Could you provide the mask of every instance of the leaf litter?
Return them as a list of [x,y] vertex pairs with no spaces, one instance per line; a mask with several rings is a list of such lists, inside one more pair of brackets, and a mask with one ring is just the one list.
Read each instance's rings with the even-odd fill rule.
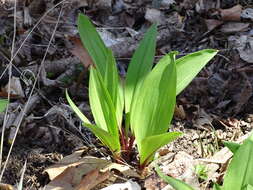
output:
[[[23,120],[13,152],[2,181],[6,184],[15,185],[20,177],[22,168],[27,157],[27,167],[24,177],[24,187],[31,189],[38,189],[53,182],[43,170],[51,166],[61,163],[61,158],[71,154],[79,147],[89,144],[89,151],[83,154],[100,158],[108,157],[108,153],[98,142],[91,133],[82,127],[80,122],[67,107],[64,97],[64,87],[70,87],[70,92],[92,121],[87,96],[87,73],[83,71],[83,65],[90,64],[86,57],[85,51],[81,51],[76,25],[76,17],[80,11],[88,15],[100,30],[104,39],[108,39],[108,44],[113,50],[120,68],[126,68],[129,58],[150,23],[155,20],[160,22],[156,56],[158,61],[160,55],[175,49],[184,54],[206,48],[215,48],[221,50],[219,56],[203,70],[183,93],[178,96],[176,113],[172,126],[173,130],[183,131],[185,135],[172,144],[164,147],[164,153],[161,158],[174,154],[180,158],[181,153],[192,161],[184,164],[186,168],[192,167],[192,162],[199,160],[214,170],[207,175],[211,179],[219,181],[222,176],[220,172],[226,164],[222,157],[214,157],[223,149],[222,140],[229,140],[236,141],[250,132],[253,126],[252,107],[252,86],[253,82],[252,69],[252,12],[252,1],[225,1],[213,3],[202,0],[164,1],[160,3],[145,1],[84,1],[76,0],[63,3],[63,14],[47,56],[43,74],[39,79],[31,108]],[[10,105],[11,109],[4,147],[3,154],[5,160],[9,146],[8,142],[15,127],[15,118],[19,118],[20,113],[26,101],[44,53],[55,25],[60,8],[56,6],[60,1],[39,0],[29,4],[18,3],[17,24],[16,51],[43,14],[50,10],[27,39],[15,58],[13,62],[19,74],[11,73],[18,79],[18,97],[12,98]],[[0,47],[1,75],[8,65],[11,53],[11,42],[13,27],[13,2],[0,0],[0,7]],[[119,180],[107,181],[105,186],[109,186],[115,183],[121,183],[120,187],[131,179],[135,179],[137,183],[146,188],[160,189],[167,185],[160,182],[154,182],[160,179],[152,171],[149,178],[143,179],[136,177],[124,177],[119,171]],[[85,174],[79,182],[79,186],[99,186],[96,179],[100,178],[108,179],[107,174],[95,169]],[[7,94],[4,88],[8,82],[8,70],[6,81],[1,80],[2,98],[6,98]],[[71,175],[79,173],[84,170],[65,165]],[[204,181],[199,184],[200,189],[209,189],[208,182]],[[67,114],[57,111],[50,113],[57,106],[63,108]],[[170,166],[166,162],[162,162],[164,170]],[[75,39],[73,45],[69,44],[70,39]],[[0,120],[3,124],[3,114]],[[209,162],[212,157],[215,162]],[[169,170],[176,173],[176,169]],[[71,159],[74,165],[75,161]]]

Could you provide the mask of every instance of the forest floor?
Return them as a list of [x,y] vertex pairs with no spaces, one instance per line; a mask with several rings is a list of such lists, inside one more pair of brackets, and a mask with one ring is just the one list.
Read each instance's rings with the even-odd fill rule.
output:
[[[88,98],[88,74],[85,61],[81,49],[77,28],[77,17],[79,13],[84,13],[91,19],[101,35],[106,45],[112,49],[122,73],[124,74],[133,52],[141,38],[152,22],[158,22],[158,33],[156,55],[156,62],[163,55],[173,50],[179,51],[179,57],[195,51],[208,48],[218,49],[219,53],[199,74],[187,88],[177,98],[177,106],[172,124],[171,130],[182,131],[184,135],[161,150],[159,155],[179,160],[186,167],[194,165],[195,169],[197,160],[199,166],[205,165],[208,169],[197,176],[193,173],[182,177],[179,173],[188,173],[183,169],[175,172],[172,165],[167,174],[175,177],[180,176],[189,183],[200,189],[210,189],[213,180],[220,182],[224,173],[222,166],[229,160],[221,161],[224,157],[225,153],[218,157],[218,153],[223,150],[222,141],[241,141],[253,129],[253,66],[253,4],[251,0],[219,0],[215,1],[203,0],[107,0],[62,0],[18,0],[16,6],[14,0],[0,0],[0,52],[1,98],[8,98],[8,85],[11,89],[8,119],[1,112],[0,122],[5,124],[1,169],[6,163],[6,168],[0,181],[5,184],[15,185],[19,182],[23,167],[26,162],[23,184],[25,189],[37,189],[42,188],[50,182],[49,174],[44,170],[56,164],[64,157],[72,154],[78,150],[82,150],[82,156],[91,155],[102,158],[103,148],[90,131],[82,127],[80,121],[75,115],[67,103],[65,95],[66,87],[75,102],[85,114],[92,118]],[[161,189],[166,185],[154,172],[144,179],[132,178],[144,189]],[[115,183],[118,180],[113,180],[95,189]],[[12,71],[9,77],[10,62],[12,62]],[[215,157],[216,161],[207,162],[207,160]],[[11,150],[10,156],[6,162],[7,154]]]

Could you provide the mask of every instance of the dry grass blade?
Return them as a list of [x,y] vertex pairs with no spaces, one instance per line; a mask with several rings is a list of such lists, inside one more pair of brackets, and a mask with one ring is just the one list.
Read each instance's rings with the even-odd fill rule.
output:
[[21,175],[20,180],[18,186],[18,190],[22,190],[23,188],[23,184],[24,176],[26,169],[27,161],[26,159],[24,166],[23,166]]

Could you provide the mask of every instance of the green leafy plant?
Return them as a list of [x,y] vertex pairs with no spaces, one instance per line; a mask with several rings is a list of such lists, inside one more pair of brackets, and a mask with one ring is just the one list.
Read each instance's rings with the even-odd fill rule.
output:
[[92,59],[93,63],[90,68],[89,91],[89,98],[91,110],[96,124],[91,123],[82,113],[66,93],[67,100],[73,109],[87,127],[99,138],[102,143],[110,149],[116,159],[120,159],[129,160],[133,151],[134,141],[136,141],[140,160],[140,168],[144,168],[154,157],[155,152],[162,146],[172,141],[182,134],[179,132],[168,132],[169,126],[173,115],[176,97],[191,81],[206,64],[211,59],[216,55],[217,51],[209,49],[196,52],[175,60],[176,52],[172,52],[166,55],[153,67],[156,45],[157,26],[155,24],[150,27],[134,53],[127,70],[126,79],[121,79],[118,73],[115,59],[111,50],[106,47],[93,25],[85,15],[80,14],[78,20],[78,29],[82,42]]
[[[241,145],[234,143],[226,142],[225,144],[234,154],[232,159],[227,170],[224,178],[223,185],[221,186],[217,184],[214,184],[213,189],[216,190],[252,190],[253,188],[253,156],[252,158],[253,152],[253,133],[252,133],[249,138],[245,140],[243,144]],[[188,185],[184,182],[174,178],[167,176],[161,172],[161,170],[156,165],[156,170],[159,175],[163,179],[171,185],[177,190],[193,190],[193,188]]]

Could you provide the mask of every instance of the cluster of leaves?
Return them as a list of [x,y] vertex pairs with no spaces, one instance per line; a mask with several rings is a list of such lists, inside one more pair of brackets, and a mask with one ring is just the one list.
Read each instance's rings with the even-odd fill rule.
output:
[[[224,143],[230,150],[234,154],[232,159],[227,170],[224,178],[223,185],[221,186],[217,184],[214,184],[213,189],[214,190],[253,190],[253,156],[252,158],[253,150],[253,132],[250,137],[244,141],[242,145],[235,143],[230,142],[226,142]],[[173,178],[162,173],[160,169],[156,165],[156,170],[160,177],[162,178],[177,190],[195,190],[187,184],[182,181]]]
[[173,116],[176,97],[191,81],[198,73],[216,54],[217,50],[208,49],[199,51],[177,59],[175,59],[177,52],[172,52],[166,55],[153,67],[153,63],[155,55],[156,45],[157,27],[154,23],[147,32],[135,52],[129,64],[125,80],[119,76],[115,59],[111,50],[106,47],[95,28],[86,16],[80,14],[78,20],[78,29],[82,42],[92,59],[93,63],[90,68],[89,91],[89,98],[91,110],[96,124],[92,124],[82,113],[70,98],[68,94],[66,94],[69,103],[78,116],[82,119],[84,126],[88,127],[100,140],[106,146],[110,149],[116,159],[124,158],[126,160],[130,157],[135,139],[138,149],[141,168],[145,167],[154,157],[155,152],[162,146],[172,141],[182,134],[179,132],[168,132],[170,123]]

